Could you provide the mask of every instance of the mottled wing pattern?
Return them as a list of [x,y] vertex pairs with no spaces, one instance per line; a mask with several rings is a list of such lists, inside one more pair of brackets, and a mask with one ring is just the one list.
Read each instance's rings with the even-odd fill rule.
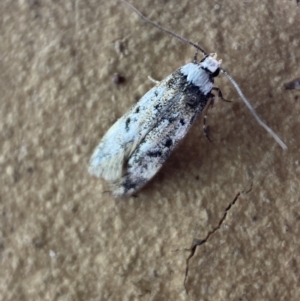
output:
[[[112,191],[115,196],[124,196],[132,194],[139,189],[153,177],[162,166],[176,146],[184,137],[205,106],[209,97],[200,92],[199,88],[193,85],[180,85],[180,87],[169,101],[174,104],[166,109],[153,129],[147,133],[144,138],[139,144],[128,160],[126,168],[126,172],[123,177],[118,180],[111,183]],[[183,92],[181,87],[185,87]]]
[[128,159],[148,133],[159,124],[166,112],[170,110],[177,103],[173,101],[173,97],[178,91],[179,82],[174,79],[174,74],[180,72],[177,70],[154,87],[145,94],[136,105],[135,105],[110,128],[104,136],[95,150],[91,158],[89,168],[90,173],[98,177],[102,177],[109,182],[119,181],[123,174],[124,165]]

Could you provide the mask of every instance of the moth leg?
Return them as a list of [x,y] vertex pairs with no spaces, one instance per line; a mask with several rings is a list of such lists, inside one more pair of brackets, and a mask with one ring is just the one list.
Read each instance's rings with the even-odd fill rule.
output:
[[[205,114],[203,120],[203,130],[204,134],[208,140],[208,141],[212,142],[212,141],[209,136],[209,128],[206,121],[207,121],[208,111],[213,107],[215,96],[213,93],[210,93],[210,98],[208,106]],[[214,87],[211,89],[218,92],[218,97],[221,99],[226,102],[231,102],[231,101],[224,99],[221,91],[218,87]]]
[[154,79],[150,76],[148,76],[148,79],[153,82],[153,83],[158,84],[161,82]]
[[227,102],[232,102],[232,101],[224,99],[221,91],[218,87],[214,87],[211,89],[218,92],[218,97],[224,101]]
[[[199,49],[197,48],[193,58],[193,63],[196,64],[198,63],[198,57]],[[197,45],[198,46],[199,46],[198,42]]]
[[193,63],[195,63],[195,65],[198,61],[197,57],[198,55],[199,50],[197,48],[193,58]]
[[213,107],[215,95],[213,94],[211,94],[211,97],[208,104],[205,114],[203,118],[203,131],[205,136],[209,142],[213,142],[212,141],[209,136],[209,128],[206,123],[207,118],[209,109]]

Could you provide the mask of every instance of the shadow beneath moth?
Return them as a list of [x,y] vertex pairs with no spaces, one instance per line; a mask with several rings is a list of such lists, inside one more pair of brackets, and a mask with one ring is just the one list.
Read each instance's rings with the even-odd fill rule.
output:
[[214,79],[220,72],[224,73],[233,85],[244,102],[260,125],[266,129],[283,149],[287,149],[286,145],[279,138],[258,116],[234,80],[225,70],[220,67],[221,61],[217,61],[216,54],[209,55],[201,47],[186,39],[162,27],[158,24],[148,19],[138,10],[126,1],[121,0],[139,15],[142,19],[163,31],[191,45],[204,54],[204,58],[199,62],[196,55],[194,61],[181,67],[157,84],[144,95],[126,114],[116,121],[104,136],[95,150],[90,160],[89,171],[92,175],[103,178],[109,183],[112,193],[116,197],[125,197],[134,194],[141,188],[158,172],[177,145],[185,136],[210,99],[214,97],[212,90],[219,90],[213,87]]

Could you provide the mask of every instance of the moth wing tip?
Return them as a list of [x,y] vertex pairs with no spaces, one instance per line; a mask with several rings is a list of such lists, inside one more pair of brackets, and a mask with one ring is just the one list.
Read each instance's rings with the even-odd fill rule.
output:
[[109,158],[100,158],[96,156],[92,156],[88,169],[88,172],[92,175],[96,176],[97,178],[101,177],[107,181],[107,182],[111,182],[116,181],[121,178],[122,174],[122,169],[124,158],[122,154],[118,156],[113,156]]
[[90,174],[99,178],[100,176],[101,178],[101,168],[100,168],[97,166],[90,164],[88,168],[88,170],[89,174]]

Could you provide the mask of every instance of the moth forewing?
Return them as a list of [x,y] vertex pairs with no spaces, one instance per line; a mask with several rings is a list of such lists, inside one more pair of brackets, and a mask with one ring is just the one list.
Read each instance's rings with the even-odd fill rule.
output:
[[164,88],[158,85],[145,94],[136,105],[133,106],[127,113],[117,120],[104,136],[95,150],[90,161],[89,172],[97,177],[101,177],[108,181],[116,181],[122,176],[122,167],[124,163],[130,156],[140,142],[151,128],[148,127],[152,127],[156,124],[155,104],[164,94]]
[[113,125],[103,137],[91,158],[89,170],[91,174],[105,179],[109,184],[115,196],[128,196],[133,194],[149,181],[159,170],[176,146],[180,142],[203,109],[211,95],[213,84],[213,76],[217,75],[220,64],[214,56],[206,56],[202,61],[188,64],[180,68],[163,80],[149,91],[122,117]]

